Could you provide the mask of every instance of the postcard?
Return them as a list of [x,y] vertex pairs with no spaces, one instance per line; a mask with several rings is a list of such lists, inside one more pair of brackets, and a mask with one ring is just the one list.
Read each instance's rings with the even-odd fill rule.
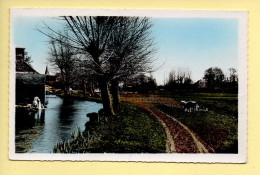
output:
[[191,162],[214,163],[246,163],[247,149],[247,11],[174,10],[86,9],[11,8],[10,13],[10,55],[9,156],[10,160],[48,160],[81,161],[126,161],[149,162]]

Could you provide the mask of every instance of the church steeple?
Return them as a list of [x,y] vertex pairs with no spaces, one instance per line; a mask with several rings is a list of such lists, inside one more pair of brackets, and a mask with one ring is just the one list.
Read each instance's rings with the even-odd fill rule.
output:
[[46,65],[45,75],[49,75],[48,65]]

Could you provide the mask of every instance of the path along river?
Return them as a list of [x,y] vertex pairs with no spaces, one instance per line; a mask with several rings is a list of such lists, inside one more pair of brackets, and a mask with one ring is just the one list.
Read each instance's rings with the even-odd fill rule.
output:
[[[61,140],[65,140],[70,138],[72,132],[74,132],[78,127],[82,132],[85,128],[85,123],[89,120],[86,116],[87,113],[96,112],[102,108],[102,104],[94,102],[77,100],[71,99],[63,99],[54,95],[47,95],[45,100],[49,102],[48,103],[47,107],[44,112],[44,115],[38,115],[45,118],[41,119],[42,126],[40,131],[40,135],[32,142],[32,146],[28,153],[51,153],[53,150],[55,144]],[[43,112],[42,110],[38,112]]]

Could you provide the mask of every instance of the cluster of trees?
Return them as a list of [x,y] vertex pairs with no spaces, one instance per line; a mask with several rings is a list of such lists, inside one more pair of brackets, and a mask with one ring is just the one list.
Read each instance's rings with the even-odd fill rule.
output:
[[152,75],[148,76],[144,74],[140,74],[130,79],[126,79],[123,83],[123,85],[122,90],[125,91],[131,92],[146,93],[153,92],[157,90],[157,85],[156,81],[153,77]]
[[[118,108],[120,103],[119,98],[119,84],[123,82],[146,72],[150,72],[153,68],[152,64],[153,60],[152,56],[155,51],[153,39],[150,34],[152,25],[149,19],[145,17],[142,18],[138,17],[94,17],[78,16],[74,17],[70,16],[64,16],[60,18],[64,21],[65,26],[63,31],[57,31],[46,25],[37,29],[50,38],[50,56],[49,61],[53,63],[58,69],[64,81],[65,93],[69,94],[69,89],[74,82],[81,82],[85,87],[86,84],[97,85],[101,92],[102,101],[105,114],[108,116],[113,116],[114,112],[113,108]],[[113,102],[111,101],[109,87],[111,91]]]
[[234,67],[229,69],[229,73],[225,75],[221,69],[217,67],[212,67],[205,70],[204,75],[202,79],[194,83],[192,82],[191,77],[191,71],[188,69],[182,69],[172,70],[169,74],[169,76],[166,83],[165,84],[165,89],[169,91],[181,92],[182,91],[199,91],[220,92],[228,92],[237,93],[238,89],[238,78],[237,71]]
[[235,68],[231,68],[229,69],[229,73],[225,76],[223,72],[220,68],[216,67],[212,67],[206,70],[205,71],[204,76],[203,78],[205,82],[205,86],[208,90],[213,91],[219,91],[232,92],[236,93],[238,90],[238,78],[237,71]]
[[190,89],[192,88],[192,84],[193,84],[191,77],[191,71],[187,68],[178,68],[177,70],[173,69],[171,71],[169,74],[169,76],[167,82],[165,84],[165,88],[166,90],[175,91],[181,91],[185,90]]

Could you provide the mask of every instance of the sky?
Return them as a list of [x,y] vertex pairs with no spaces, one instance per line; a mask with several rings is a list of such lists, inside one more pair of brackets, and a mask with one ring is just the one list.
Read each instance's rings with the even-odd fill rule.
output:
[[[232,67],[238,69],[238,19],[218,18],[151,18],[153,25],[151,34],[156,44],[157,52],[154,56],[156,60],[154,65],[160,69],[152,73],[158,85],[163,84],[168,77],[170,70],[187,69],[191,72],[191,79],[195,82],[203,77],[205,70],[211,67],[218,67],[222,69],[224,73],[228,73],[228,69]],[[38,26],[43,26],[43,22],[55,29],[58,29],[62,27],[61,21],[45,17],[26,17],[20,16],[13,19],[13,43],[15,47],[21,47],[26,48],[26,50],[33,61],[32,66],[40,73],[44,73],[47,64],[50,66],[47,61],[48,53],[47,37],[35,29]],[[54,73],[55,69],[51,69],[51,72]]]

